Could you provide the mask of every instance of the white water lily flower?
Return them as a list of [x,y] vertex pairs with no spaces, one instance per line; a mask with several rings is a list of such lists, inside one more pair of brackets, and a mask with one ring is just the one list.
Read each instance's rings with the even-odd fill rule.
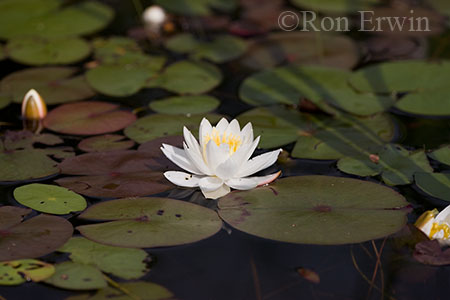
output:
[[416,222],[415,225],[418,228],[423,232],[431,239],[436,239],[442,245],[446,245],[450,246],[450,205],[443,210],[439,214],[437,209],[436,209],[423,213]]
[[183,128],[184,139],[183,150],[166,144],[161,148],[166,157],[183,169],[189,172],[169,171],[164,173],[165,177],[176,185],[186,187],[199,187],[206,198],[216,199],[225,195],[230,192],[230,188],[241,190],[248,190],[271,182],[279,176],[282,172],[260,177],[247,177],[274,164],[282,150],[280,149],[260,155],[250,159],[260,140],[259,135],[254,141],[252,124],[248,123],[241,131],[238,120],[233,120],[229,123],[224,117],[214,128],[205,117],[201,122],[199,132],[199,143],[187,128]]

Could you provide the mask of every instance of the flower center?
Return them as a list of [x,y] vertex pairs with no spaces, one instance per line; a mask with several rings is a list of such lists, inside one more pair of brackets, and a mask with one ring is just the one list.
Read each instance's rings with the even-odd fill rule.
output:
[[203,148],[204,146],[204,153],[207,144],[211,140],[215,142],[218,147],[222,144],[228,144],[229,148],[229,154],[231,155],[236,152],[242,143],[241,137],[239,135],[227,134],[220,135],[219,131],[215,128],[210,132],[212,133],[207,133],[204,137],[204,143]]
[[450,235],[450,227],[446,224],[439,224],[435,222],[436,223],[433,223],[429,236],[431,238],[437,233],[442,230],[444,234],[444,239],[448,239]]

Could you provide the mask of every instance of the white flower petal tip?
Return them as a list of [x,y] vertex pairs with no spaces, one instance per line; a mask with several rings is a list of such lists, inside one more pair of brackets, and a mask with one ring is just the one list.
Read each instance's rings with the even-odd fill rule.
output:
[[443,210],[439,214],[437,209],[432,209],[434,210],[424,212],[417,220],[414,225],[419,229],[426,235],[431,239],[437,240],[442,245],[450,245],[450,205]]
[[41,120],[45,118],[47,114],[47,108],[45,103],[43,99],[37,91],[31,88],[25,95],[22,102],[22,109],[21,107],[22,118],[26,120]]
[[168,180],[177,185],[185,187],[199,187],[206,198],[211,199],[216,199],[229,193],[231,189],[246,190],[270,183],[280,176],[282,172],[260,177],[248,177],[253,174],[267,168],[276,162],[282,149],[268,152],[250,159],[258,144],[260,138],[253,139],[253,128],[250,123],[246,124],[242,130],[238,121],[234,119],[230,122],[223,118],[214,126],[204,117],[200,124],[198,142],[187,128],[183,128],[184,139],[183,150],[163,143],[161,149],[167,158],[183,169],[195,175],[179,172],[168,172],[164,174]]

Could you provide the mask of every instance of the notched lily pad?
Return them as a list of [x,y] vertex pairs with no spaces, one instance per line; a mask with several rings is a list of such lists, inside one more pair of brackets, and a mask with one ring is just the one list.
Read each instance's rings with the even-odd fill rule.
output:
[[171,97],[159,100],[152,101],[149,105],[151,109],[159,113],[168,114],[182,114],[189,115],[207,113],[212,111],[218,107],[220,103],[218,99],[207,95],[199,95],[197,96],[185,96]]
[[0,285],[18,285],[24,283],[28,281],[38,282],[43,280],[53,275],[55,269],[53,265],[38,260],[30,259],[25,259],[21,260],[7,261],[0,263]]
[[402,228],[406,223],[407,206],[408,202],[399,194],[393,190],[381,185],[365,181],[340,177],[318,176],[297,176],[280,179],[266,187],[261,187],[248,191],[235,191],[220,199],[218,204],[220,217],[226,222],[237,229],[256,236],[284,242],[326,245],[356,243],[384,237],[394,233]]
[[103,223],[78,226],[77,229],[87,238],[100,243],[123,247],[135,247],[140,248],[170,246],[180,245],[195,242],[210,237],[220,230],[222,223],[214,211],[192,203],[166,198],[126,198],[99,203],[92,206],[78,217],[85,219],[103,221],[109,221]]
[[125,150],[130,148],[134,146],[134,142],[129,140],[125,140],[126,138],[125,136],[114,134],[105,134],[107,135],[96,136],[87,138],[82,140],[78,145],[79,149],[85,152],[104,152],[121,150]]
[[131,124],[136,120],[136,116],[132,113],[127,111],[121,110],[119,106],[111,103],[91,101],[92,102],[82,102],[67,104],[57,107],[48,114],[43,123],[45,127],[56,132],[68,134],[89,135],[103,134],[120,130]]
[[41,212],[53,214],[67,214],[73,212],[84,210],[87,206],[86,200],[81,196],[67,189],[53,185],[41,184],[34,184],[24,185],[14,190],[14,198],[21,204]]
[[84,290],[99,289],[107,287],[107,283],[102,273],[94,266],[88,265],[72,262],[64,262],[59,264],[55,265],[56,269],[53,276],[45,280],[45,283],[61,288],[65,289],[76,290]]

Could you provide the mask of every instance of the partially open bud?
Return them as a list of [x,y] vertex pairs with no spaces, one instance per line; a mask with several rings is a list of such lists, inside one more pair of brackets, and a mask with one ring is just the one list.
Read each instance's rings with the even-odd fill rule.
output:
[[25,120],[42,120],[47,114],[47,109],[46,105],[44,101],[37,91],[32,89],[25,94],[22,104],[22,118]]

